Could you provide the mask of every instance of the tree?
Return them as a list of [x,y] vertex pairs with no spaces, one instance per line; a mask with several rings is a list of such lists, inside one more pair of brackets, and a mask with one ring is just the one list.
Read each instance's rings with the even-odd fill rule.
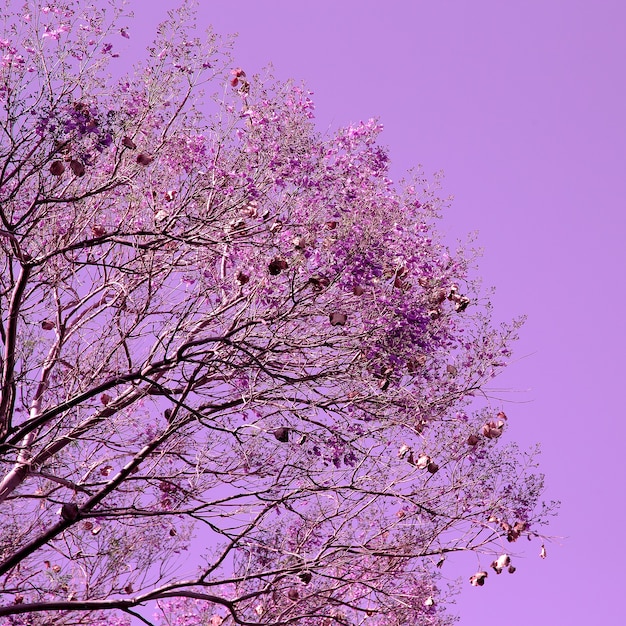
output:
[[191,9],[185,5],[160,26],[147,63],[118,81],[104,74],[128,28],[121,7],[109,22],[105,12],[70,0],[49,7],[34,1],[18,12],[5,5],[0,67],[1,356],[0,403],[0,619],[6,624],[126,624],[145,603],[157,604],[158,621],[169,624],[448,624],[441,578],[448,553],[474,552],[480,564],[470,583],[482,586],[488,561],[496,573],[514,570],[507,546],[522,536],[544,542],[540,529],[551,509],[538,503],[543,485],[530,456],[500,442],[507,418],[484,386],[505,364],[521,321],[499,328],[490,321],[490,305],[471,276],[474,257],[462,248],[453,254],[441,243],[434,226],[445,203],[421,174],[396,187],[388,178],[388,154],[376,141],[382,126],[375,120],[347,127],[328,139],[315,133],[310,93],[295,84],[246,75],[214,33],[197,38]]

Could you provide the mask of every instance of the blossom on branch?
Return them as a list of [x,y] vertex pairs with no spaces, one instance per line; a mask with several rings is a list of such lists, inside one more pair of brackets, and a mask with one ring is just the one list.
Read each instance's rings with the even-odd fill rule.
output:
[[[0,92],[4,114],[0,125],[0,465],[0,624],[125,624],[146,603],[157,612],[156,622],[178,625],[287,624],[448,625],[447,552],[474,553],[488,561],[521,536],[545,542],[537,530],[551,511],[541,506],[542,478],[508,438],[504,416],[484,388],[508,357],[522,320],[497,326],[473,276],[472,253],[445,247],[436,226],[445,206],[432,183],[419,173],[400,185],[390,181],[388,152],[377,143],[382,124],[372,118],[323,137],[314,129],[312,96],[302,85],[249,76],[233,64],[231,49],[212,33],[196,37],[193,12],[186,3],[159,27],[146,64],[118,81],[106,77],[114,40],[130,36],[122,5],[107,13],[67,0],[53,7],[31,2],[28,21],[5,2]],[[507,554],[491,563],[496,572],[514,569]],[[488,573],[480,570],[469,581],[482,587]]]

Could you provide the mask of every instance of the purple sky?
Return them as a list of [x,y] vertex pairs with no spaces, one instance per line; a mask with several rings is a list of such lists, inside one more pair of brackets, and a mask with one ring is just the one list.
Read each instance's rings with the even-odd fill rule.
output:
[[[484,588],[472,588],[467,581],[470,571],[448,572],[465,578],[457,604],[462,626],[497,622],[508,626],[617,624],[623,612],[625,542],[622,537],[626,493],[621,451],[626,435],[620,392],[625,348],[623,279],[626,182],[626,27],[625,0],[472,0],[337,1],[201,1],[200,19],[223,34],[239,32],[234,58],[250,75],[272,61],[277,77],[302,79],[315,94],[317,123],[322,131],[378,115],[386,128],[381,140],[390,148],[395,178],[412,165],[422,164],[428,173],[445,170],[444,193],[456,198],[441,226],[452,239],[477,229],[485,252],[479,268],[486,286],[498,287],[493,299],[497,319],[508,320],[522,313],[529,316],[516,350],[517,363],[493,383],[510,419],[509,436],[524,445],[542,442],[542,468],[547,475],[548,497],[562,500],[562,509],[550,532],[565,539],[548,547],[548,559],[540,560],[534,543],[524,559],[516,559],[516,576],[491,577]],[[137,19],[131,22],[131,56],[138,55],[167,9],[175,7],[177,1],[130,0]]]

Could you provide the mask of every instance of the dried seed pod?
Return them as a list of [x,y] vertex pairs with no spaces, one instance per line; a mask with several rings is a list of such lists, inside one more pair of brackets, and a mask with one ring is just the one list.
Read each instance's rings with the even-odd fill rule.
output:
[[144,152],[142,152],[137,156],[136,161],[137,163],[143,166],[145,166],[149,165],[153,162],[154,158],[148,154]]
[[305,249],[307,245],[307,242],[304,236],[296,236],[292,241],[292,243],[295,249],[300,251]]
[[436,473],[439,469],[439,468],[438,464],[432,461],[428,463],[427,467],[427,471],[432,474]]
[[274,437],[280,442],[285,443],[289,441],[289,428],[285,427],[277,427],[273,432]]
[[310,277],[308,282],[312,286],[313,290],[318,292],[322,290],[330,285],[330,279],[322,274],[317,274]]
[[280,257],[275,257],[269,264],[268,268],[271,276],[279,275],[281,271],[288,269],[288,265],[286,261]]
[[513,528],[516,532],[520,533],[526,530],[527,528],[527,524],[526,522],[516,521]]
[[56,160],[52,162],[50,166],[50,170],[49,170],[51,174],[58,177],[62,175],[65,171],[65,167],[61,161],[57,160]]
[[435,291],[434,291],[431,297],[431,301],[437,306],[444,302],[447,296],[446,290],[444,289],[439,289]]
[[506,568],[511,564],[511,560],[508,554],[503,554],[498,557],[499,558],[491,563],[491,567],[495,570],[498,575]]
[[429,456],[423,453],[421,453],[418,457],[416,463],[415,461],[415,466],[419,469],[426,469],[431,462],[431,460]]
[[85,167],[83,163],[77,160],[73,159],[70,162],[70,168],[72,172],[75,176],[80,177],[84,176],[85,172]]
[[498,438],[502,435],[504,423],[501,419],[497,421],[489,421],[483,426],[482,433],[486,438],[493,439]]
[[485,571],[480,571],[470,577],[470,582],[472,586],[483,586],[485,581],[489,574]]
[[332,326],[342,326],[346,324],[347,320],[347,314],[338,312],[334,312],[329,315],[329,321]]
[[250,279],[249,275],[240,270],[240,271],[237,272],[236,277],[235,276],[237,282],[241,285],[248,283]]
[[470,303],[470,299],[463,295],[455,305],[455,311],[458,312],[462,312],[466,310]]
[[64,503],[61,508],[60,513],[63,520],[73,522],[78,518],[79,510],[77,504],[73,503]]
[[307,584],[311,581],[312,577],[312,573],[308,571],[303,571],[298,574],[298,578],[306,585]]
[[41,326],[43,330],[51,330],[55,328],[55,323],[49,320],[45,320],[41,322]]
[[295,601],[299,600],[299,593],[297,589],[295,588],[291,588],[288,592],[288,596],[290,600]]
[[127,148],[133,150],[137,147],[133,140],[130,137],[126,136],[122,139],[122,145]]
[[467,445],[472,446],[472,447],[478,444],[480,440],[478,436],[474,434],[473,434],[468,437],[467,442],[466,440]]

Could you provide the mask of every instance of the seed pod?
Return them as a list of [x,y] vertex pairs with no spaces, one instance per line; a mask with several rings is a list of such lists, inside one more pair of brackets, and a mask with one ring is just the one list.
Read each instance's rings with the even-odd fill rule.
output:
[[282,270],[288,269],[288,265],[286,261],[279,257],[275,257],[269,264],[268,268],[271,276],[279,275]]
[[73,522],[78,518],[79,511],[78,506],[74,503],[64,503],[61,508],[60,514],[63,520]]
[[307,243],[305,237],[301,236],[296,236],[292,241],[293,246],[297,250],[304,250],[306,247]]
[[501,554],[496,561],[491,562],[491,567],[495,570],[498,575],[506,568],[510,565],[511,561],[509,555],[505,554]]
[[338,312],[334,312],[329,315],[329,321],[332,326],[338,326],[336,325],[344,326],[347,321],[347,314]]
[[463,295],[455,305],[455,311],[458,312],[462,312],[466,310],[470,303],[470,299]]
[[435,462],[432,461],[428,463],[427,467],[427,471],[432,474],[436,473],[438,471],[439,467]]
[[122,145],[127,148],[133,150],[137,147],[133,140],[130,137],[126,136],[122,139]]
[[477,435],[473,434],[468,437],[466,444],[473,447],[479,443],[479,438]]
[[483,426],[482,433],[486,438],[493,439],[498,438],[502,435],[504,423],[501,419],[497,421],[489,421]]
[[330,285],[330,279],[324,275],[318,274],[310,277],[308,282],[312,287],[314,291],[318,292],[322,290]]
[[237,272],[236,277],[235,276],[237,282],[241,285],[243,285],[249,282],[250,278],[247,274],[240,270],[240,271]]
[[274,430],[273,434],[276,439],[280,442],[285,443],[289,441],[289,428],[285,427],[279,427]]
[[472,586],[483,586],[485,581],[489,574],[485,571],[480,571],[470,577],[470,582]]
[[70,168],[72,172],[75,176],[80,177],[84,176],[85,172],[85,167],[83,163],[77,160],[73,159],[70,162]]
[[55,326],[54,322],[53,322],[49,320],[46,320],[42,321],[41,326],[43,330],[52,330]]
[[153,162],[153,157],[148,154],[144,152],[142,152],[137,156],[136,161],[137,163],[143,166],[147,166]]
[[423,453],[419,455],[415,464],[418,469],[426,469],[431,462],[431,460],[429,456]]
[[59,177],[60,176],[64,173],[65,169],[65,167],[61,161],[57,160],[56,160],[51,163],[50,168],[50,173],[55,176]]

